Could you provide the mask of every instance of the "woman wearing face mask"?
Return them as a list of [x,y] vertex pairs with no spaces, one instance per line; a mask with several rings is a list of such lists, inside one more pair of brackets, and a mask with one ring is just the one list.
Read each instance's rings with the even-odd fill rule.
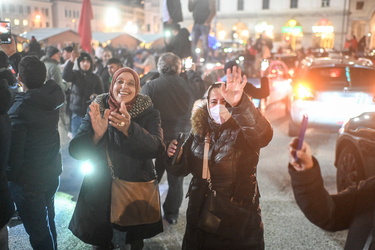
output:
[[[111,184],[111,170],[118,179],[134,182],[148,182],[156,179],[156,174],[152,160],[165,152],[159,111],[153,108],[151,100],[148,96],[140,95],[140,80],[138,75],[134,70],[125,67],[117,70],[114,75],[108,93],[97,96],[94,102],[90,104],[88,113],[83,120],[77,135],[70,143],[69,152],[72,157],[79,160],[90,161],[93,165],[93,172],[85,175],[74,213],[68,228],[79,238],[83,241],[93,245],[93,249],[115,249],[112,242],[113,232],[117,235],[125,235],[116,231],[126,232],[125,241],[130,244],[132,249],[143,249],[143,239],[151,237],[163,231],[162,219],[155,223],[122,227],[110,223]],[[113,168],[109,170],[107,153],[112,164]]]
[[[263,227],[259,205],[259,195],[256,177],[256,168],[259,158],[260,148],[265,147],[272,139],[273,131],[270,123],[255,106],[243,90],[247,80],[246,76],[241,77],[241,70],[234,66],[232,73],[229,68],[227,72],[227,83],[216,83],[209,88],[208,93],[207,105],[204,105],[195,112],[192,117],[192,130],[179,153],[176,164],[172,165],[171,160],[176,151],[176,140],[172,141],[167,150],[169,167],[169,171],[177,175],[188,175],[190,172],[193,176],[188,193],[189,199],[187,214],[187,222],[182,249],[264,249]],[[239,236],[244,233],[240,231],[235,239],[202,230],[199,223],[202,216],[202,208],[208,194],[212,190],[229,197],[236,203],[252,212],[252,219],[247,227],[252,229],[243,237]],[[234,231],[239,230],[237,224],[226,225],[227,229]],[[210,191],[209,183],[213,184]]]

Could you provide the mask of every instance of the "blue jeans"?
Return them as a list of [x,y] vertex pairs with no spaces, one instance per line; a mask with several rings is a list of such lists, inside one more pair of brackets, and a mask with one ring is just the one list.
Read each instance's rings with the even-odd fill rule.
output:
[[74,113],[72,113],[71,120],[71,132],[73,136],[74,137],[75,137],[82,122],[83,118]]
[[197,58],[195,50],[200,37],[201,37],[202,41],[203,51],[203,57],[206,61],[208,55],[209,49],[208,43],[208,39],[210,28],[210,26],[209,25],[199,24],[194,24],[191,34],[192,40],[192,56],[194,61],[197,62]]
[[52,176],[48,183],[36,183],[32,185],[25,184],[27,185],[10,182],[9,184],[17,209],[23,223],[25,229],[29,236],[30,243],[34,250],[57,250],[57,236],[54,218],[55,218],[54,202],[55,194],[59,186],[59,178],[53,178]]

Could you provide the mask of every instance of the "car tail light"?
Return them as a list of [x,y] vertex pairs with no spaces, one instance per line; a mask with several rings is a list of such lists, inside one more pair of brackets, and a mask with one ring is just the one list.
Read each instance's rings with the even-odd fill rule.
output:
[[294,88],[294,98],[299,99],[309,100],[314,99],[314,95],[312,91],[308,85],[299,83],[300,84],[296,84]]

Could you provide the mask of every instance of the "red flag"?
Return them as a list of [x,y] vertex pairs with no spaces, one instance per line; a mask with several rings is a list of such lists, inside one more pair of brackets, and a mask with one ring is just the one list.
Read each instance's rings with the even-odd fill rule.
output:
[[91,23],[90,23],[93,18],[93,14],[92,7],[90,1],[91,0],[83,0],[79,24],[78,28],[78,32],[80,36],[81,40],[80,41],[80,45],[82,49],[91,54],[92,50],[91,45],[92,36],[91,29]]

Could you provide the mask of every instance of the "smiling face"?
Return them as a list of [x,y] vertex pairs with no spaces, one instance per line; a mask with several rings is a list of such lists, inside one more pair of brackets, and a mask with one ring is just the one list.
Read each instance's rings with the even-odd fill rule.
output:
[[123,72],[117,77],[113,87],[113,93],[112,93],[118,103],[124,102],[127,103],[134,99],[136,91],[135,84],[135,80],[132,74],[128,72]]

